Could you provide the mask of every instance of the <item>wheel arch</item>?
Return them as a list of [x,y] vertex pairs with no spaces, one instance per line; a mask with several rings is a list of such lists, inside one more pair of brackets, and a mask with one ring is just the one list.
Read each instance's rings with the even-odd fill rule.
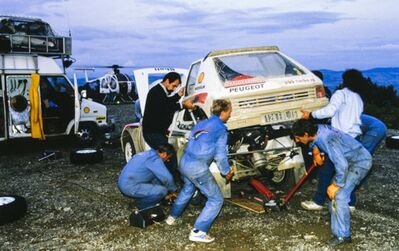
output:
[[133,143],[133,145],[136,151],[136,153],[144,151],[148,149],[149,149],[149,147],[146,143],[143,136],[142,127],[137,125],[132,125],[134,126],[125,126],[123,130],[122,131],[120,140],[121,144],[121,146],[123,153],[125,150],[125,145],[127,141],[127,139],[131,139]]

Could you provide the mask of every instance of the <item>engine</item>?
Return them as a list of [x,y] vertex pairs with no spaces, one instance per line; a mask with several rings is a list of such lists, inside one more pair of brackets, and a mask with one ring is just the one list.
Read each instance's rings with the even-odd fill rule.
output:
[[284,170],[287,169],[292,168],[292,165],[287,165],[294,159],[296,155],[300,155],[300,152],[290,137],[290,131],[289,126],[283,125],[277,126],[259,126],[234,130],[229,132],[229,140],[228,144],[229,150],[229,156],[235,168],[236,174],[235,179],[241,179],[250,176],[265,176],[271,179],[277,183],[283,179],[284,179]]

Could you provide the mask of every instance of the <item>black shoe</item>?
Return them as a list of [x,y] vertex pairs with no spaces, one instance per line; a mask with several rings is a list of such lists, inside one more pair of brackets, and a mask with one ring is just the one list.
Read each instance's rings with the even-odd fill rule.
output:
[[331,239],[328,243],[332,246],[337,246],[343,244],[352,242],[351,241],[351,237],[335,237]]

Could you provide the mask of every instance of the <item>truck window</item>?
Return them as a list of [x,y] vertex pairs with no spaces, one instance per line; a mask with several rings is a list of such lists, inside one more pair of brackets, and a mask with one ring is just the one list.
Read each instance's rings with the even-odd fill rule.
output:
[[255,79],[264,78],[271,78],[289,76],[300,75],[305,72],[288,59],[282,56],[281,54],[275,52],[273,53],[258,53],[220,57],[215,57],[214,60],[215,66],[220,78],[223,82],[232,81],[240,81],[246,79],[250,82],[251,78]]
[[61,76],[41,76],[41,78],[45,78],[48,83],[56,93],[65,94],[72,97],[73,95],[74,97],[74,92],[73,88],[70,84],[65,77]]
[[7,94],[10,98],[11,97],[18,95],[22,95],[28,98],[29,96],[30,80],[31,82],[30,76],[21,75],[19,76],[7,76],[6,80],[7,84]]

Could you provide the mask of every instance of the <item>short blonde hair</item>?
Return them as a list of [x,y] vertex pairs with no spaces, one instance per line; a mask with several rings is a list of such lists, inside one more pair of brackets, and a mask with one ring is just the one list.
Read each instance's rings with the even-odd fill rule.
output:
[[214,99],[211,109],[211,113],[218,116],[220,115],[222,111],[227,111],[231,106],[231,101],[227,99],[216,99],[215,101]]

